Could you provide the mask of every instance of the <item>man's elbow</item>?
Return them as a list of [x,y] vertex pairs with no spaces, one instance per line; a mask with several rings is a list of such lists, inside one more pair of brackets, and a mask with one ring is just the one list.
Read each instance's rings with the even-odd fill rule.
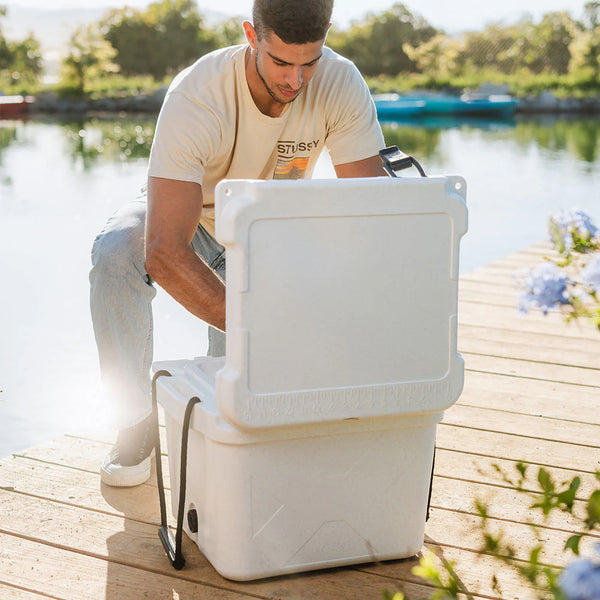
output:
[[174,257],[174,251],[172,247],[160,240],[151,240],[147,241],[145,253],[145,267],[147,272],[154,281],[160,283],[168,276],[173,264],[176,264]]

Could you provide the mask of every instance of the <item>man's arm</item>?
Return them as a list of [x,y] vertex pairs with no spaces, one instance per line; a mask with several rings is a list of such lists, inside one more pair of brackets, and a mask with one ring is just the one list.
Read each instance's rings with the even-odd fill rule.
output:
[[225,330],[225,286],[213,272],[195,253],[190,246],[200,218],[203,200],[201,186],[196,183],[153,177],[148,178],[148,209],[146,225],[146,268],[151,277],[177,301],[193,314],[206,322],[223,331]]
[[383,169],[383,163],[381,158],[377,155],[365,159],[333,166],[334,167],[338,178],[367,177],[387,176],[387,172]]

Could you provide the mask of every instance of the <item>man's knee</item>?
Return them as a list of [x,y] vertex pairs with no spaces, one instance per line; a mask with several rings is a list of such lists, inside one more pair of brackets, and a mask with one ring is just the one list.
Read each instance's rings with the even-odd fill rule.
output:
[[91,255],[93,268],[91,278],[100,274],[107,275],[113,275],[129,273],[138,274],[144,278],[148,279],[144,264],[145,260],[145,228],[144,221],[140,215],[132,215],[125,211],[125,215],[119,216],[118,212],[107,224],[105,228],[99,233],[93,243]]

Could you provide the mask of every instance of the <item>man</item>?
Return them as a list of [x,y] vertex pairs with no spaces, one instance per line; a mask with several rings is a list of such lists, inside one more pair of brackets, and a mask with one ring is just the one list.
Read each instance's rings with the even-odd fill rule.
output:
[[153,279],[188,310],[209,324],[209,355],[224,355],[225,307],[225,251],[214,239],[214,186],[223,178],[301,178],[310,176],[321,150],[328,147],[338,177],[385,176],[377,151],[385,146],[368,88],[354,65],[324,46],[334,0],[254,0],[253,24],[243,23],[247,44],[218,50],[203,57],[175,78],[166,96],[158,121],[149,163],[147,201],[143,196],[114,215],[96,240],[92,251],[91,306],[102,375],[109,392],[119,404],[121,429],[116,444],[100,469],[104,484],[118,486],[138,485],[149,479],[152,447],[150,428],[149,370],[152,359],[152,328],[151,301],[154,296]]

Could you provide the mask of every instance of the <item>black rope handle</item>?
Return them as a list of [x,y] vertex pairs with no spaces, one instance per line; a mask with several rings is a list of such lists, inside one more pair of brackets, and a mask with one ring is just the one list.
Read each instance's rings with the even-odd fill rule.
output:
[[395,172],[414,166],[419,172],[422,177],[427,177],[424,170],[415,158],[404,153],[396,146],[391,146],[379,151],[379,155],[384,164],[383,166],[387,173],[392,177],[398,177]]
[[426,523],[430,517],[431,499],[432,495],[433,481],[435,465],[436,449],[436,444],[434,440],[434,443],[432,465],[430,479],[428,497],[427,503],[426,518]]
[[185,560],[182,551],[183,525],[185,506],[185,497],[187,482],[187,459],[190,422],[194,405],[202,401],[197,397],[193,397],[187,402],[182,428],[181,452],[180,461],[180,482],[176,532],[175,539],[168,525],[167,520],[166,503],[162,469],[160,440],[158,420],[158,411],[156,387],[157,379],[162,376],[172,376],[166,369],[156,372],[152,380],[152,405],[155,422],[155,447],[157,480],[161,517],[161,525],[158,532],[159,537],[171,564],[177,570],[181,570],[185,565]]

